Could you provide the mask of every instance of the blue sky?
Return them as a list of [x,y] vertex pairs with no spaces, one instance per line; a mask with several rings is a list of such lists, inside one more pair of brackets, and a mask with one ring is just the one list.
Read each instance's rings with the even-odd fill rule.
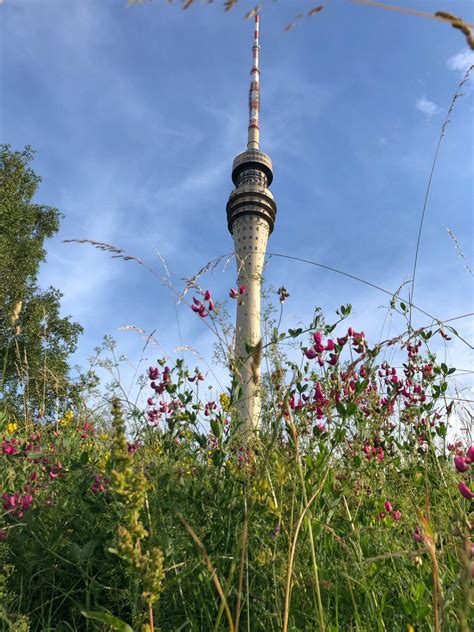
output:
[[[233,157],[245,148],[248,89],[253,25],[243,15],[256,3],[240,1],[232,12],[224,13],[221,1],[181,10],[180,3],[160,0],[127,6],[126,0],[4,0],[0,7],[1,68],[0,137],[18,150],[28,143],[38,151],[33,168],[44,178],[36,201],[58,207],[65,215],[59,234],[48,245],[48,259],[41,272],[41,284],[56,286],[64,292],[63,308],[86,328],[75,359],[83,365],[104,334],[112,334],[132,363],[138,360],[144,342],[138,333],[118,329],[129,324],[154,333],[160,347],[150,349],[147,359],[165,353],[173,356],[179,344],[190,345],[211,362],[212,334],[184,304],[178,305],[180,339],[172,296],[157,278],[135,263],[118,261],[88,246],[62,243],[66,239],[91,239],[112,243],[147,261],[161,277],[164,271],[156,251],[165,259],[174,285],[178,288],[208,261],[232,251],[232,241],[226,226],[225,207],[232,185],[230,176]],[[300,20],[291,32],[283,32],[293,16],[318,4],[301,0],[266,2],[261,17],[261,144],[274,161],[275,178],[272,189],[278,204],[278,217],[267,251],[304,258],[335,267],[393,291],[410,278],[424,196],[440,130],[456,88],[474,57],[460,32],[441,22],[334,0],[318,15]],[[442,320],[473,311],[472,275],[465,269],[447,229],[454,232],[472,269],[474,92],[471,84],[457,103],[442,145],[428,203],[419,257],[414,303]],[[314,305],[322,306],[330,322],[341,303],[353,303],[353,325],[364,327],[372,339],[399,332],[400,322],[385,309],[390,298],[369,287],[314,266],[270,257],[266,274],[268,284],[285,285],[292,295],[285,306],[285,326],[310,321]],[[474,23],[474,4],[469,0],[442,2],[412,0],[398,5],[433,12],[443,8]],[[201,280],[217,298],[225,298],[236,277],[233,262]],[[472,368],[469,348],[455,340],[448,358],[464,369]],[[473,344],[472,318],[456,321],[459,332]],[[415,324],[430,324],[425,316],[416,315]]]

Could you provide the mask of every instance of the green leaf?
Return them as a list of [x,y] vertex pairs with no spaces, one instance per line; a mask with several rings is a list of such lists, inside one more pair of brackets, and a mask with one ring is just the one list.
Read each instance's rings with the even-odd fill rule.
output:
[[103,623],[107,625],[117,632],[134,632],[132,627],[122,620],[108,613],[103,612],[87,611],[82,611],[82,615],[89,619]]
[[299,336],[302,332],[303,331],[302,328],[299,328],[295,330],[291,329],[288,330],[288,334],[293,338],[295,338]]
[[346,409],[342,403],[341,402],[337,402],[336,405],[337,412],[341,415],[340,416],[344,418],[347,417],[347,413]]
[[348,417],[349,416],[354,416],[358,409],[357,405],[353,402],[349,402],[346,408]]
[[217,419],[211,419],[210,423],[211,429],[214,435],[218,438],[220,438],[222,434],[222,431],[223,427],[221,422]]

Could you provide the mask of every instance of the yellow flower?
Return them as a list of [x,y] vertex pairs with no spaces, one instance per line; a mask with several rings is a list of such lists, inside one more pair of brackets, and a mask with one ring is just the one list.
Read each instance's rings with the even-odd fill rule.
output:
[[408,624],[407,628],[407,632],[415,632],[415,631],[414,627],[410,624]]
[[107,433],[103,433],[99,435],[99,438],[102,440],[106,440],[110,437],[109,436]]
[[58,423],[60,424],[58,425],[65,427],[63,426],[67,426],[68,422],[65,418],[61,418]]
[[72,410],[69,410],[64,416],[67,421],[69,421],[73,418],[74,414]]
[[223,393],[219,396],[219,400],[221,405],[224,410],[228,410],[230,407],[231,402],[230,398],[227,394]]
[[12,434],[16,431],[18,427],[16,423],[12,422],[11,422],[7,424],[6,429],[6,430],[8,434]]

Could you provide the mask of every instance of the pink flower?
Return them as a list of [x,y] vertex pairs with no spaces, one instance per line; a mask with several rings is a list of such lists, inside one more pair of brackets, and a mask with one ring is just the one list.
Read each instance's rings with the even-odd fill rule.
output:
[[206,290],[204,296],[204,300],[208,300],[207,301],[211,300],[211,294],[209,290]]
[[215,306],[213,301],[211,300],[209,300],[209,304],[208,308],[209,312],[214,311],[215,311]]
[[454,457],[454,464],[458,472],[465,472],[469,470],[469,466],[466,462],[465,458],[461,456],[458,456]]
[[474,444],[467,449],[466,458],[466,460],[470,463],[474,463]]
[[339,358],[339,354],[331,353],[330,354],[330,360],[328,360],[328,364],[332,365],[330,366],[335,366],[338,362]]
[[241,285],[239,288],[239,294],[241,295],[245,294],[247,290],[247,286],[245,285]]
[[147,404],[150,406],[152,406],[154,403],[154,401],[153,397],[149,397],[147,400]]
[[401,512],[397,510],[392,512],[392,517],[395,521],[399,521],[401,518]]
[[159,369],[156,367],[152,367],[150,366],[148,370],[149,379],[151,380],[155,380],[159,378],[160,373]]
[[424,541],[423,536],[419,527],[420,526],[416,526],[413,534],[412,535],[413,539],[421,543]]
[[319,332],[315,332],[313,335],[314,342],[317,344],[321,345],[322,343],[322,334]]
[[305,350],[305,354],[308,359],[312,359],[316,358],[317,354],[314,348],[310,348]]
[[474,493],[472,492],[464,481],[461,481],[458,486],[458,488],[461,494],[465,499],[470,500],[474,499]]
[[326,345],[326,350],[329,351],[333,351],[335,347],[335,344],[333,340],[332,339],[328,339]]
[[234,299],[238,297],[238,293],[236,289],[235,288],[231,288],[229,292],[229,296]]
[[389,500],[386,500],[384,504],[384,506],[387,512],[392,513],[393,509],[391,504]]

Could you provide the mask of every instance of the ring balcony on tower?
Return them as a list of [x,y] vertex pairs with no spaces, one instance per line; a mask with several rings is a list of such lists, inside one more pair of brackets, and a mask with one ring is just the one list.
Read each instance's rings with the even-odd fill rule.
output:
[[277,209],[272,193],[268,189],[273,179],[272,162],[268,155],[257,149],[248,149],[236,157],[233,163],[232,179],[237,188],[231,193],[227,206],[227,214],[228,228],[231,234],[233,233],[232,227],[235,220],[239,217],[247,215],[254,215],[259,216],[266,220],[269,226],[269,234],[273,232]]

